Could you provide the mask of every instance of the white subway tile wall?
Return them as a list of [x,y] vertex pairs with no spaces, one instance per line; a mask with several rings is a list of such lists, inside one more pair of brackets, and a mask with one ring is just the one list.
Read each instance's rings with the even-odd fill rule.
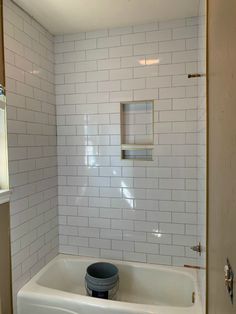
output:
[[57,202],[57,177],[56,122],[56,111],[54,89],[54,64],[53,37],[31,18],[9,0],[4,0],[4,20],[7,102],[10,184],[12,191],[10,206],[11,216],[12,263],[13,271],[13,286],[14,294],[36,273],[51,259],[58,253],[58,225]]
[[[202,129],[198,113],[198,79],[187,79],[188,71],[195,71],[201,58],[198,36],[199,18],[188,18],[179,20],[115,29],[69,35],[55,36],[55,77],[57,100],[58,167],[59,181],[59,216],[60,252],[74,254],[173,265],[198,264],[197,255],[188,248],[197,242],[198,205],[199,155],[201,151],[201,144],[197,139]],[[153,161],[142,161],[120,160],[120,102],[147,100],[157,100],[154,110],[154,140]],[[137,132],[144,133],[136,124]]]
[[[172,265],[197,264],[204,265],[204,261],[188,248],[200,239],[204,242],[205,214],[204,199],[205,185],[205,93],[200,79],[186,79],[189,72],[204,71],[204,47],[203,43],[204,19],[196,17],[170,21],[54,37],[18,7],[9,0],[4,0],[5,53],[7,83],[10,181],[13,192],[11,202],[11,226],[14,293],[52,258],[59,252],[115,259]],[[120,160],[120,102],[151,100],[157,100],[154,109],[154,138],[153,161]],[[140,125],[145,122],[145,117],[140,117]],[[199,277],[203,287],[204,275]]]

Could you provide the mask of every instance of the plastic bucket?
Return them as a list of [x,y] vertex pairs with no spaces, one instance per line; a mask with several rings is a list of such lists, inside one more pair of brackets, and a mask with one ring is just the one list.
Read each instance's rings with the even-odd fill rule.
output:
[[118,290],[119,282],[119,273],[118,268],[114,265],[110,263],[100,262],[92,264],[87,268],[87,272],[85,278],[86,288],[88,295],[99,298],[108,299],[114,299],[116,294]]

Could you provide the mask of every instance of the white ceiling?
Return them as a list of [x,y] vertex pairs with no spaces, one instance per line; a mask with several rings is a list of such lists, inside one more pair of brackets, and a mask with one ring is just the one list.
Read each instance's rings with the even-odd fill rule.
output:
[[199,0],[13,0],[16,3],[32,16],[53,34],[73,33],[77,32],[116,27],[121,27],[129,25],[142,24],[154,21],[158,21],[174,19],[198,15]]

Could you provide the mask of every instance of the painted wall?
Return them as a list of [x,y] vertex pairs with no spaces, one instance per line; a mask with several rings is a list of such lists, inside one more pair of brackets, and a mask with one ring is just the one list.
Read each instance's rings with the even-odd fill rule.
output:
[[224,283],[224,266],[228,257],[235,275],[236,267],[236,230],[235,226],[236,216],[236,141],[236,126],[235,122],[236,112],[236,74],[236,65],[235,61],[236,49],[235,33],[236,31],[236,2],[232,0],[226,2],[221,0],[208,0],[208,43],[209,47],[208,52],[209,89],[208,112],[209,132],[208,136],[209,142],[208,194],[209,192],[208,205],[208,245],[209,249],[208,256],[208,314],[232,314],[236,312],[236,301],[235,291],[232,305]]
[[[197,257],[188,247],[197,243],[198,181],[198,158],[200,153],[197,139],[199,127],[198,118],[198,83],[196,79],[189,80],[186,74],[196,72],[200,54],[198,47],[198,18],[189,18],[181,20],[122,28],[60,36],[55,37],[55,75],[57,102],[57,115],[59,191],[59,232],[60,252],[67,253],[172,265],[197,264]],[[119,101],[146,100],[157,99],[154,116],[154,140],[153,161],[121,161],[120,156],[120,126]],[[138,61],[145,59],[159,59],[158,65],[143,66]]]
[[10,249],[10,240],[9,236],[10,226],[9,203],[4,204],[0,204],[0,232],[1,230],[0,243],[1,250],[0,257],[0,275],[1,273],[0,280],[0,313],[2,314],[7,313],[12,314],[12,309],[11,286],[11,272]]
[[4,0],[4,17],[6,76],[8,129],[10,184],[12,191],[10,206],[11,216],[12,261],[13,273],[13,283],[14,295],[21,286],[27,281],[58,252],[57,181],[56,136],[55,98],[54,93],[54,70],[53,37],[31,18],[9,0]]

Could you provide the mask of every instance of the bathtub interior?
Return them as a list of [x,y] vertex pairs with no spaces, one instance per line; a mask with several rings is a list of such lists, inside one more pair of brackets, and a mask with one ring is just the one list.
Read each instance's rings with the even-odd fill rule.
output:
[[[192,294],[195,290],[194,278],[187,273],[164,267],[156,267],[151,265],[147,266],[142,266],[134,264],[125,264],[117,262],[113,263],[118,267],[120,280],[118,293],[116,299],[118,301],[133,303],[158,305],[178,307],[189,307],[193,305],[192,300]],[[58,260],[47,268],[47,269],[37,280],[37,284],[44,287],[80,295],[86,295],[85,284],[85,276],[87,267],[94,261],[88,260],[81,260],[65,259],[63,260]]]

